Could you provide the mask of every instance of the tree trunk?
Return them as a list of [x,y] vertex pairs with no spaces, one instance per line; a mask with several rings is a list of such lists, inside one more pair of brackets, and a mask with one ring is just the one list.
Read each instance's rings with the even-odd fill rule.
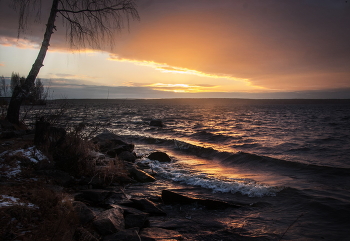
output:
[[6,119],[10,122],[15,124],[19,124],[19,117],[20,107],[24,99],[29,95],[31,88],[34,84],[36,78],[42,66],[48,49],[51,36],[55,27],[54,23],[55,23],[59,0],[53,0],[49,18],[47,23],[43,41],[39,52],[37,58],[30,71],[26,79],[24,84],[16,87],[12,94],[12,95],[7,112],[7,116]]

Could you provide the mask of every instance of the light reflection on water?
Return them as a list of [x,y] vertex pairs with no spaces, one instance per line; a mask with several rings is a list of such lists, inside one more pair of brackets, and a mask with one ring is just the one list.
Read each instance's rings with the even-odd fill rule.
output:
[[[183,172],[195,181],[196,175],[208,182],[204,184],[216,184],[217,179],[223,182],[255,184],[272,187],[288,187],[282,190],[276,190],[277,196],[250,197],[242,194],[225,194],[208,192],[214,197],[243,200],[247,202],[259,202],[263,200],[273,205],[241,210],[224,218],[229,223],[231,218],[233,228],[237,228],[238,223],[246,222],[247,228],[242,228],[243,233],[250,229],[251,235],[267,232],[273,233],[276,226],[279,234],[303,212],[308,213],[302,218],[303,225],[295,226],[293,232],[289,237],[302,238],[306,233],[311,237],[328,237],[328,240],[336,240],[338,233],[342,237],[348,225],[349,208],[350,192],[349,186],[350,150],[350,102],[320,103],[296,100],[283,104],[278,101],[209,100],[207,104],[202,100],[143,100],[81,101],[76,100],[74,108],[68,110],[65,116],[73,122],[104,123],[104,127],[135,142],[137,150],[141,154],[149,153],[153,150],[163,150],[174,158],[183,170],[175,170],[179,173]],[[182,186],[167,179],[148,184],[151,195],[159,195],[159,190],[168,189],[183,189],[190,194],[206,192],[196,186]],[[238,151],[254,155],[243,156],[244,160],[233,158],[236,163],[231,160],[229,154]],[[164,128],[150,127],[149,122],[153,119],[160,119],[166,124]],[[277,159],[259,160],[261,156],[273,157]],[[331,216],[333,221],[328,221]]]

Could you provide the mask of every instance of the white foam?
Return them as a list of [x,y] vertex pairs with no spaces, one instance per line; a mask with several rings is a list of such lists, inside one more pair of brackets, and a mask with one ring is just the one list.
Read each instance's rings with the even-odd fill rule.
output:
[[149,164],[152,170],[156,171],[158,175],[164,178],[168,179],[188,185],[199,186],[203,188],[210,189],[214,192],[229,193],[240,193],[244,195],[248,195],[250,197],[275,196],[277,192],[281,190],[281,188],[257,183],[253,180],[233,178],[227,179],[224,180],[206,173],[197,172],[176,163],[160,163],[160,162],[147,159],[142,160]]

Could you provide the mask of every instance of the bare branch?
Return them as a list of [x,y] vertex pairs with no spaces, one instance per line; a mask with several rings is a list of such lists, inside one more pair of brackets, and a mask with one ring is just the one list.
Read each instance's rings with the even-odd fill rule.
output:
[[101,0],[97,1],[87,0],[60,0],[60,5],[57,11],[63,19],[66,27],[66,33],[67,39],[70,43],[71,47],[84,47],[88,45],[94,48],[99,48],[102,43],[107,42],[112,46],[114,41],[113,36],[113,31],[120,31],[124,26],[124,21],[126,20],[128,27],[130,18],[138,20],[139,18],[134,0]]
[[[41,13],[41,0],[14,0],[12,4],[14,9],[19,12],[18,27],[18,33],[17,37],[19,38],[21,33],[25,31],[27,28],[28,18],[30,15],[30,13],[34,12],[36,17],[36,19],[40,19]],[[32,6],[32,8],[29,7]]]

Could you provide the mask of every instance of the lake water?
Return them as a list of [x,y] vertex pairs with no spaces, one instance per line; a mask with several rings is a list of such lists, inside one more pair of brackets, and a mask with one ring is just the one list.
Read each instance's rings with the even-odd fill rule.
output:
[[[107,124],[106,128],[136,144],[135,151],[140,156],[145,156],[155,150],[164,151],[170,155],[173,161],[167,164],[155,162],[143,157],[140,161],[149,163],[159,179],[153,186],[154,192],[160,194],[161,188],[172,188],[184,193],[245,204],[238,210],[228,212],[221,220],[234,228],[240,228],[240,233],[248,237],[261,237],[270,240],[279,240],[284,233],[283,240],[349,240],[350,234],[350,100],[252,100],[230,99],[164,99],[160,100],[73,100],[68,115],[75,116],[72,121],[100,122]],[[148,125],[152,119],[160,119],[166,125],[161,128]]]

